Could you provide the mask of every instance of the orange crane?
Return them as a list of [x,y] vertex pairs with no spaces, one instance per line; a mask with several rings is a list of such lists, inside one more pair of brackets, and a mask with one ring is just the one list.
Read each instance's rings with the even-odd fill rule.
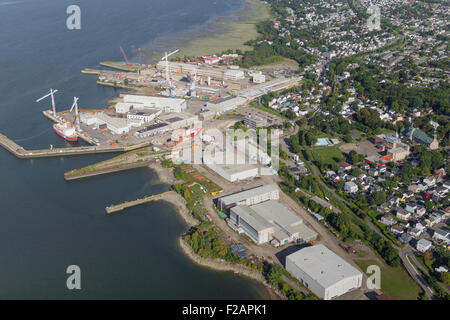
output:
[[128,60],[127,56],[126,56],[125,52],[121,46],[120,49],[121,53],[122,53],[127,65],[129,66],[133,66],[132,65]]

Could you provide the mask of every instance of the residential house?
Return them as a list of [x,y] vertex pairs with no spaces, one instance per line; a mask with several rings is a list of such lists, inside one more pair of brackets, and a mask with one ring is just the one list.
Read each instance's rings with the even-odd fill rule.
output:
[[351,182],[346,182],[344,188],[344,190],[348,193],[354,193],[358,192],[358,187],[355,183],[350,181]]
[[435,185],[437,181],[436,177],[434,176],[428,176],[430,177],[423,178],[423,184],[427,186],[429,188],[435,186]]
[[396,217],[399,219],[405,220],[409,220],[411,217],[411,213],[402,208],[398,208],[396,213]]
[[417,239],[423,232],[424,231],[416,228],[414,228],[410,230],[409,229],[408,234],[409,234],[413,237]]
[[391,226],[390,231],[395,234],[398,235],[402,235],[400,234],[404,233],[403,229],[400,228],[400,227],[393,225],[395,226]]
[[407,233],[402,233],[399,237],[399,241],[406,244],[407,243],[411,242],[411,241],[413,238],[413,236]]
[[435,269],[436,272],[439,273],[444,273],[448,272],[448,268],[446,266],[442,265],[440,267],[436,268]]
[[389,214],[387,214],[383,215],[380,219],[380,222],[386,225],[391,226],[395,224],[396,222],[393,217],[393,216]]
[[405,206],[405,210],[410,213],[412,214],[415,213],[415,212],[417,208],[417,204],[415,203],[407,203]]
[[449,231],[441,229],[440,230],[439,228],[434,230],[433,239],[434,240],[439,242],[442,241],[446,243],[449,243],[450,241],[450,236],[449,238],[450,233]]
[[425,239],[421,239],[417,241],[416,248],[419,252],[425,253],[427,251],[431,249],[432,243],[429,241]]
[[340,162],[339,165],[341,169],[348,171],[352,169],[352,165],[349,164],[345,162]]

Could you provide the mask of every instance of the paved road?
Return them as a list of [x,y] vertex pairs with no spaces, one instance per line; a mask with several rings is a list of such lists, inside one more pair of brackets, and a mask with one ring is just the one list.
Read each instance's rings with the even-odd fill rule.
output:
[[417,271],[413,264],[409,261],[408,257],[412,258],[416,264],[418,263],[414,256],[414,254],[412,251],[411,247],[407,246],[399,251],[400,256],[408,272],[411,276],[427,294],[431,299],[435,299],[435,296],[433,291],[423,277],[419,271]]

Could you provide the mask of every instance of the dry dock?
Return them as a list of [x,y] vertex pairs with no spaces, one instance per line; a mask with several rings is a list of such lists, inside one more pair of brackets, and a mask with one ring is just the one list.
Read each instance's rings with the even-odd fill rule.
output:
[[147,203],[153,201],[155,201],[163,199],[169,195],[170,194],[175,192],[173,191],[168,191],[163,193],[155,195],[150,196],[132,201],[116,205],[112,205],[108,207],[105,208],[106,212],[109,214],[124,210],[125,209],[135,206]]

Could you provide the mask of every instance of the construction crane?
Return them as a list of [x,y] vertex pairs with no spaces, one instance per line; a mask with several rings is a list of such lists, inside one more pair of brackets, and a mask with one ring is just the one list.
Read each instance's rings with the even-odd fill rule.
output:
[[58,90],[54,90],[51,88],[49,92],[49,93],[42,97],[36,100],[37,103],[50,96],[51,96],[52,108],[53,116],[56,116],[56,110],[55,105],[54,94],[58,92]]
[[78,97],[74,97],[74,101],[72,106],[69,112],[73,112],[72,111],[75,107],[75,116],[76,128],[79,132],[80,130],[80,123],[79,116],[78,105],[77,103],[79,99]]
[[191,97],[195,97],[196,95],[196,89],[197,73],[197,69],[195,69],[194,76],[191,86],[190,91],[190,95]]
[[168,58],[174,54],[180,51],[181,50],[177,49],[176,50],[168,54],[168,52],[165,52],[165,56],[160,60],[165,61],[165,68],[166,76],[166,80],[169,85],[169,89],[171,94],[172,88],[172,83],[170,78],[169,67],[169,60]]
[[124,58],[127,65],[128,66],[132,66],[132,65],[129,61],[127,57],[123,48],[122,47],[121,45],[120,50]]

